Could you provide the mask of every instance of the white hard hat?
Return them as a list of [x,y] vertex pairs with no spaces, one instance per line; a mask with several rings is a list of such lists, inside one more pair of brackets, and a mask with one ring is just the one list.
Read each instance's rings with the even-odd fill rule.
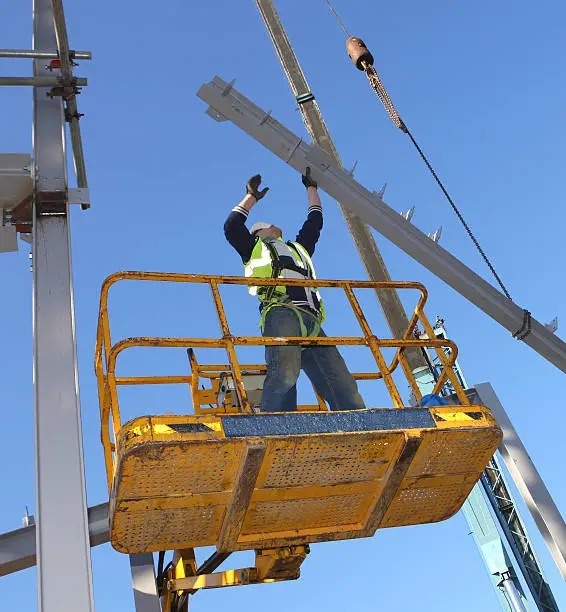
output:
[[263,229],[267,229],[273,226],[271,224],[264,222],[257,222],[252,226],[251,230],[251,234],[255,234],[258,231]]

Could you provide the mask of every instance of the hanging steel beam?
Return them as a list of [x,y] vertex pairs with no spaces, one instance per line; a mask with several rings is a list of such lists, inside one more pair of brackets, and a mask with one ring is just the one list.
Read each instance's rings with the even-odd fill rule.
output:
[[[67,196],[67,165],[63,100],[59,97],[49,97],[47,88],[34,87],[33,142],[34,153],[33,252],[34,421],[35,425],[35,478],[36,482],[38,606],[39,612],[58,612],[61,608],[62,591],[75,610],[86,612],[94,610],[79,397]],[[56,44],[53,14],[50,0],[34,0],[34,49],[54,48]],[[34,77],[48,76],[48,70],[44,61],[35,59],[34,64]]]
[[[36,525],[32,525],[0,535],[0,577],[32,567],[36,565]],[[97,546],[109,542],[109,531],[108,502],[88,508],[88,522],[90,546]]]
[[[333,160],[338,166],[342,165],[338,154],[317,102],[314,97],[288,38],[272,0],[255,0],[297,102],[307,130],[313,141],[330,154]],[[339,203],[340,208],[369,278],[373,281],[391,281],[390,276],[374,238],[368,226],[346,207]],[[377,297],[394,338],[401,338],[408,327],[408,319],[396,290],[376,290]],[[412,350],[405,353],[412,370],[428,366],[420,351]]]
[[502,457],[513,479],[549,549],[562,575],[566,580],[566,524],[528,453],[517,434],[508,416],[491,385],[487,382],[474,386],[482,404],[489,407],[503,431],[503,438],[499,448]]
[[380,196],[363,187],[346,171],[336,165],[330,155],[315,144],[309,145],[218,76],[213,81],[201,87],[197,95],[210,106],[206,113],[217,121],[229,120],[298,171],[304,173],[307,166],[312,167],[312,174],[321,189],[355,213],[363,220],[512,333],[522,330],[528,331],[523,341],[562,371],[566,372],[566,344],[532,317],[527,317],[524,310],[503,295],[495,288],[384,203]]

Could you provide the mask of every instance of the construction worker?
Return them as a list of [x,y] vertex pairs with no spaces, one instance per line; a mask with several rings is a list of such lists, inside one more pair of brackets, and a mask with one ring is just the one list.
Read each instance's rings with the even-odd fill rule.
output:
[[[261,175],[254,175],[247,183],[245,197],[230,213],[224,225],[225,237],[243,259],[246,277],[267,278],[316,278],[311,259],[323,225],[322,207],[316,184],[308,167],[301,180],[307,190],[308,204],[308,215],[294,242],[284,242],[280,227],[264,222],[255,223],[249,231],[245,224],[252,207],[265,196],[269,188],[260,189]],[[329,403],[331,410],[345,410],[364,409],[364,403],[358,391],[356,382],[348,370],[342,357],[335,346],[266,346],[265,352],[267,371],[260,408],[262,412],[284,412],[296,410],[297,402],[296,382],[302,368],[321,396]],[[260,326],[263,336],[290,336],[309,337],[326,336],[320,325],[324,320],[324,307],[319,292],[314,287],[263,287],[251,286],[248,291],[260,299]]]

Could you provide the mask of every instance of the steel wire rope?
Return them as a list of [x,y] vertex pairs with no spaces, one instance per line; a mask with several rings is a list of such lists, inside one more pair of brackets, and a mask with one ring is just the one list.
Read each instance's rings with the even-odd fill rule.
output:
[[[505,295],[509,300],[513,301],[509,292],[469,226],[426,156],[418,144],[416,140],[401,118],[389,96],[375,68],[366,61],[362,62],[363,69],[370,83],[370,85],[393,122],[399,129],[408,135],[411,141],[428,168],[440,188],[478,251]],[[326,0],[326,2],[344,32],[349,36],[348,32],[330,1]]]

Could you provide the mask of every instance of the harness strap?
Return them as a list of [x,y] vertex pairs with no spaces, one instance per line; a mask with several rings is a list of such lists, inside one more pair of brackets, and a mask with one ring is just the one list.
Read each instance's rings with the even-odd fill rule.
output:
[[[312,313],[295,305],[291,302],[279,301],[273,301],[262,309],[260,320],[260,328],[263,335],[264,331],[265,321],[268,312],[275,307],[283,307],[288,308],[294,312],[298,319],[301,333],[301,337],[305,338],[312,337],[318,337],[321,327],[320,316],[317,317]],[[308,332],[301,313],[305,313],[312,317],[315,321],[315,325],[310,333]]]
[[[291,309],[298,318],[301,332],[301,337],[317,337],[320,332],[321,326],[321,313],[316,316],[311,312],[301,308],[292,303],[288,295],[277,291],[277,286],[274,285],[267,288],[264,296],[260,296],[262,305],[262,310],[260,320],[260,328],[263,334],[265,321],[268,312],[274,307],[279,306]],[[288,269],[296,272],[304,276],[309,279],[313,279],[310,267],[299,250],[290,241],[285,244],[297,254],[304,266],[304,269],[294,264],[283,264],[275,246],[269,242],[263,242],[270,254],[272,261],[272,269],[271,278],[279,278],[279,276],[284,269]],[[308,314],[315,320],[315,324],[310,334],[308,332],[302,317],[301,312]],[[312,302],[311,292],[312,288],[306,287],[305,294],[309,302]],[[275,296],[276,292],[280,295]]]
[[[267,242],[262,242],[266,247],[270,253],[272,261],[272,267],[271,278],[278,278],[282,270],[282,265],[278,254],[276,249],[272,244]],[[262,299],[262,303],[264,301],[270,302],[277,288],[276,286],[269,286],[266,291],[265,299]]]

